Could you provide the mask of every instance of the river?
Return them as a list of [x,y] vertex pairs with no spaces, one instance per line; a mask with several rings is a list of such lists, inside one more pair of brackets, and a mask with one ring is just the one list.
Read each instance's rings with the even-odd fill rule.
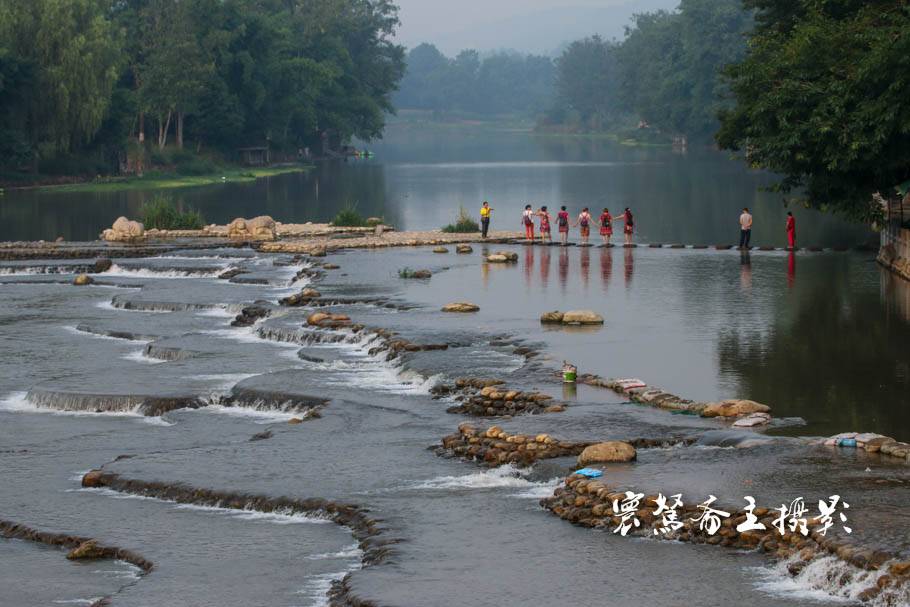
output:
[[[741,509],[745,494],[771,508],[799,496],[809,505],[837,492],[848,502],[852,535],[837,537],[858,547],[910,557],[909,465],[879,455],[820,446],[811,439],[845,431],[874,431],[910,441],[908,286],[880,270],[869,251],[816,252],[563,248],[505,245],[520,256],[514,266],[483,264],[481,254],[504,247],[474,245],[473,255],[433,254],[428,248],[348,251],[329,255],[337,270],[319,270],[319,260],[236,249],[172,250],[152,258],[120,259],[89,288],[69,285],[81,262],[67,259],[0,263],[0,518],[55,532],[86,536],[140,553],[156,565],[147,575],[122,561],[70,562],[56,549],[0,539],[0,605],[79,604],[112,595],[114,605],[326,605],[328,588],[347,574],[351,593],[380,605],[598,604],[807,605],[853,603],[873,580],[842,563],[820,560],[795,578],[759,553],[621,537],[569,525],[538,505],[574,467],[571,457],[542,461],[529,468],[485,467],[428,451],[463,421],[571,440],[692,437],[695,445],[640,449],[637,461],[604,467],[609,482],[645,492],[682,493],[691,503],[715,494],[721,504]],[[600,141],[536,139],[519,132],[496,136],[399,126],[375,150],[374,160],[322,166],[310,175],[286,176],[251,185],[174,192],[215,221],[266,212],[282,220],[325,219],[347,200],[404,228],[434,227],[450,220],[457,205],[490,198],[499,227],[516,227],[522,202],[634,206],[643,242],[732,242],[739,207],[754,206],[758,244],[783,245],[783,210],[770,194],[755,191],[769,180],[711,152],[624,148]],[[585,386],[569,391],[553,378],[563,359],[605,377],[637,377],[690,399],[750,398],[771,405],[774,421],[766,431],[734,430],[713,420],[636,405],[608,391]],[[326,499],[363,506],[390,543],[390,556],[371,565],[348,529],[292,507],[264,513],[250,497],[241,510],[204,504],[177,485],[244,494]],[[91,199],[82,195],[8,193],[2,203],[5,231],[23,220],[7,238],[37,238],[37,209],[62,208],[73,237],[85,239],[142,198],[141,192]],[[445,412],[455,402],[431,397],[431,388],[465,376],[501,378],[518,389],[543,391],[568,406],[563,413],[480,419]],[[410,352],[388,360],[378,335],[307,327],[311,307],[277,306],[276,301],[309,285],[317,288],[335,311],[418,344],[447,344],[448,349]],[[832,217],[798,212],[802,241],[828,247],[866,243],[871,235]],[[583,308],[603,313],[604,327],[581,331],[541,327],[537,317],[546,310]],[[167,488],[158,493],[79,486],[82,473],[100,466],[123,478]],[[250,327],[232,327],[232,318],[254,300],[270,313]],[[443,303],[472,300],[481,310],[473,315],[442,314]],[[398,279],[403,267],[431,269],[428,282]],[[318,417],[291,425],[321,399]],[[228,280],[217,277],[231,268],[246,272]]]

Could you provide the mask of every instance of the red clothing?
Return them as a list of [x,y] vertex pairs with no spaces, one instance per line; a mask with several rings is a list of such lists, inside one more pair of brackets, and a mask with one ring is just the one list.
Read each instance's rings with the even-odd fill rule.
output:
[[786,230],[788,242],[788,248],[792,249],[796,248],[795,225],[795,218],[791,216],[788,216],[786,224]]
[[600,221],[601,225],[600,232],[601,235],[613,235],[612,222],[612,216],[608,213],[604,212],[600,217]]
[[540,228],[541,233],[550,233],[550,216],[548,212],[541,213]]
[[569,216],[568,212],[564,211],[560,211],[557,215],[557,221],[559,228],[559,232],[569,232]]

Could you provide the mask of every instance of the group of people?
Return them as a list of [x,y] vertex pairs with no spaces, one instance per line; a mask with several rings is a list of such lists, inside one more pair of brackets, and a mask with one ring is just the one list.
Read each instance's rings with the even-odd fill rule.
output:
[[[567,246],[570,227],[578,227],[582,246],[589,245],[591,228],[595,221],[588,208],[584,208],[573,222],[565,206],[561,206],[555,218],[560,238],[560,245]],[[553,218],[545,205],[535,211],[529,203],[524,209],[521,220],[528,242],[535,242],[537,237],[535,233],[535,218],[538,222],[537,226],[540,240],[546,243],[552,242],[551,229],[551,222]],[[613,216],[608,208],[604,208],[597,221],[604,246],[610,246],[613,233],[613,222],[623,221],[624,244],[631,245],[635,227],[634,216],[627,206],[621,215]],[[739,248],[744,250],[750,248],[751,234],[753,223],[753,217],[748,208],[744,208],[739,218],[740,228],[740,239]],[[787,249],[796,250],[796,230],[795,217],[788,211],[786,221]],[[488,201],[484,201],[480,210],[482,237],[487,239],[492,209]]]
[[[589,245],[591,228],[595,221],[588,207],[584,207],[579,215],[572,221],[566,206],[561,206],[555,217],[555,221],[560,237],[560,245],[567,246],[570,228],[578,227],[582,245]],[[546,243],[552,242],[551,225],[553,217],[545,204],[535,211],[531,205],[526,205],[522,215],[522,222],[528,242],[535,242],[537,237],[535,233],[535,218],[540,240]],[[634,231],[634,215],[627,206],[621,215],[613,216],[608,208],[604,208],[597,221],[604,246],[609,246],[614,232],[613,227],[614,220],[624,222],[623,233],[626,244],[631,244]],[[487,201],[483,201],[480,213],[481,217],[482,237],[487,238],[492,208]]]

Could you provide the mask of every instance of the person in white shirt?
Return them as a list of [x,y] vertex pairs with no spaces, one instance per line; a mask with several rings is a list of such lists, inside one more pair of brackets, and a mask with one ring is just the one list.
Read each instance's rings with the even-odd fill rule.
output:
[[741,228],[740,244],[739,249],[746,249],[750,247],[751,233],[753,218],[748,208],[744,208],[739,220]]

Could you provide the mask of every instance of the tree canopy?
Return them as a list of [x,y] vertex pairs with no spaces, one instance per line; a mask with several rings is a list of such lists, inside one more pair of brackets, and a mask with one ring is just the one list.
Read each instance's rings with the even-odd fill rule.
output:
[[392,41],[398,23],[397,8],[390,0],[29,0],[0,0],[0,135],[0,165],[13,166],[59,154],[85,153],[102,148],[123,158],[126,150],[174,143],[181,148],[187,138],[195,147],[231,151],[237,146],[268,144],[288,150],[325,143],[335,147],[354,136],[368,140],[381,136],[386,113],[394,110],[390,99],[404,71],[404,49]]
[[498,52],[482,58],[476,50],[463,50],[455,58],[448,58],[433,45],[425,43],[413,48],[407,55],[407,69],[394,103],[398,108],[469,112],[479,114],[515,114],[532,115],[545,109],[553,94],[554,65],[549,57],[505,52]]
[[872,195],[893,196],[898,185],[910,179],[910,57],[910,5],[900,0],[750,0],[749,5],[757,10],[757,27],[744,60],[726,70],[736,106],[722,113],[722,127],[716,137],[722,148],[744,151],[749,163],[783,175],[777,189],[794,193],[811,207],[838,211],[857,219],[873,219],[880,211]]

